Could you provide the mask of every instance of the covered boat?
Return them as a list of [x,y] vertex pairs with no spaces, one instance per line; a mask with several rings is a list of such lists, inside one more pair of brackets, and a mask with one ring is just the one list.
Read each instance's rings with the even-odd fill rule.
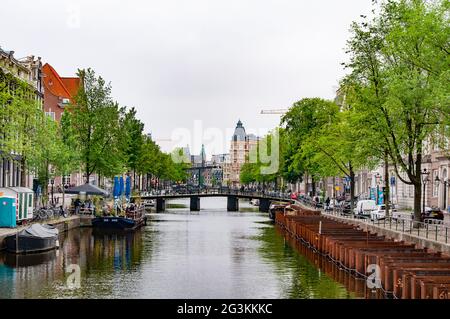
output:
[[126,231],[129,230],[133,230],[141,226],[146,224],[145,209],[143,205],[139,207],[131,207],[126,210],[125,216],[107,216],[97,217],[92,220],[92,226],[95,228],[105,229],[112,230],[122,230]]
[[54,249],[58,247],[58,239],[59,231],[54,226],[38,224],[34,224],[16,234],[6,237],[5,241],[6,243],[6,247],[9,252],[25,254],[45,251]]
[[[92,226],[96,229],[118,231],[125,231],[134,230],[142,225],[146,224],[145,205],[137,205],[134,203],[130,203],[131,195],[131,180],[130,176],[126,176],[126,181],[124,182],[123,176],[116,176],[114,179],[113,195],[115,199],[115,211],[112,215],[97,217],[92,220]],[[123,197],[126,197],[126,205],[123,205]],[[125,209],[122,208],[125,206]]]
[[277,212],[285,212],[285,209],[289,207],[289,204],[285,203],[274,203],[270,205],[269,210],[269,217],[274,221],[275,221],[275,217]]

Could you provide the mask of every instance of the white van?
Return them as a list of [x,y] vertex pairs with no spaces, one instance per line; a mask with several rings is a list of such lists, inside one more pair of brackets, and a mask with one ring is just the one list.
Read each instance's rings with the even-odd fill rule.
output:
[[370,217],[372,211],[376,210],[377,206],[375,200],[361,200],[357,202],[356,208],[354,208],[354,215],[362,218],[366,217]]

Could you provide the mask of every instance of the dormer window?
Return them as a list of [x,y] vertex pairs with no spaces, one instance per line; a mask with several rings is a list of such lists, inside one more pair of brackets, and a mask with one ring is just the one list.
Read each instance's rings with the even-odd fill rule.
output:
[[62,104],[66,105],[70,103],[70,99],[66,98],[62,98]]

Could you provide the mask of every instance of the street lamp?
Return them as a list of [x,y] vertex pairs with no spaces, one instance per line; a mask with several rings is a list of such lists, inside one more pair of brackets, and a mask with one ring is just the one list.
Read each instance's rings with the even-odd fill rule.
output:
[[[425,167],[421,173],[422,177],[422,181],[424,185],[423,195],[422,204],[423,210],[422,208],[424,214],[425,212],[425,202],[426,186],[429,181],[429,179],[428,177],[430,173]],[[438,178],[438,176],[435,177]]]

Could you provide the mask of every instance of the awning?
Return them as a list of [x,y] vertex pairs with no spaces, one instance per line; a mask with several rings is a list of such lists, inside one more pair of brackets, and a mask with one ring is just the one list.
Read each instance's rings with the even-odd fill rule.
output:
[[80,194],[93,195],[108,196],[109,193],[105,190],[102,189],[96,186],[89,184],[86,184],[70,188],[65,191],[66,194]]

